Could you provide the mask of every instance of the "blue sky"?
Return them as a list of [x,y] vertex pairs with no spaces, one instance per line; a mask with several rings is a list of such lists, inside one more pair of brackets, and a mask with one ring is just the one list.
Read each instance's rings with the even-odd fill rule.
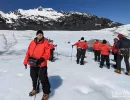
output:
[[12,11],[10,10],[15,10],[19,8],[26,9],[33,8],[37,8],[39,6],[47,7],[48,8],[52,8],[56,10],[71,11],[89,12],[90,13],[95,14],[95,15],[104,17],[109,18],[112,20],[120,22],[125,24],[129,24],[130,22],[130,0],[0,0],[0,9],[5,12]]

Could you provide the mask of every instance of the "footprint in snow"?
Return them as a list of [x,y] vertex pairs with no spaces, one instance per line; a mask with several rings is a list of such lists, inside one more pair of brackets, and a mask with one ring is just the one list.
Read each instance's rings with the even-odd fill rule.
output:
[[22,76],[25,74],[18,73],[17,76],[21,77]]
[[78,87],[76,87],[75,90],[80,93],[84,95],[86,95],[91,92],[93,92],[93,91],[90,87],[80,86]]
[[5,73],[9,71],[5,70],[0,69],[0,72],[4,72]]

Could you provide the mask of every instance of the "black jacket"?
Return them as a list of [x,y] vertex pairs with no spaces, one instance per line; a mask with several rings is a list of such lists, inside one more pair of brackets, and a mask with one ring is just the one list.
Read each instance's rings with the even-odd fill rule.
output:
[[121,38],[123,39],[120,39],[117,43],[116,47],[117,49],[126,48],[130,48],[130,40],[126,38]]

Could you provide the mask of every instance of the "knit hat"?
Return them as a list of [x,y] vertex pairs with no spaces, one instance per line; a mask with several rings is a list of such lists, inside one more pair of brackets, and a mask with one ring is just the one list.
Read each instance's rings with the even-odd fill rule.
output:
[[118,38],[114,38],[115,41],[119,39]]
[[84,37],[81,37],[81,40],[84,40]]
[[105,44],[108,42],[105,40],[104,39],[102,43]]
[[100,40],[96,39],[97,42]]
[[38,30],[36,34],[36,35],[41,34],[43,35],[43,31],[42,30]]
[[123,34],[118,34],[118,38],[120,39],[125,37],[124,36]]

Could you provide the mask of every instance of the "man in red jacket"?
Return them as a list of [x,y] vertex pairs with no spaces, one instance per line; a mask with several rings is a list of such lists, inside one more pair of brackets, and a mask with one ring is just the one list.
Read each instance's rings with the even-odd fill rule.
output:
[[100,47],[101,57],[100,68],[103,68],[104,64],[105,60],[106,62],[107,68],[110,69],[110,61],[109,57],[110,51],[110,46],[108,45],[106,40],[103,40],[103,41]]
[[97,61],[100,62],[100,50],[101,42],[100,44],[99,40],[97,40],[93,43],[93,47],[95,59],[95,61],[99,60]]
[[38,36],[33,40],[32,40],[30,44],[26,53],[26,55],[24,61],[25,68],[27,68],[27,64],[31,65],[30,66],[30,75],[32,79],[33,86],[33,90],[29,93],[29,96],[33,96],[37,94],[38,92],[39,94],[39,83],[38,79],[40,80],[42,85],[43,91],[43,95],[42,100],[48,100],[50,92],[51,92],[50,89],[50,84],[48,79],[47,70],[47,60],[49,60],[50,54],[49,42],[48,40],[44,38],[43,33],[40,29],[36,34]]
[[[80,41],[79,41],[73,45],[72,44],[72,48],[73,46],[77,46],[77,64],[79,64],[79,60],[80,61],[80,65],[84,65],[85,52],[88,47],[87,43],[84,41],[84,37],[82,37]],[[81,59],[81,62],[80,60]]]
[[54,59],[54,52],[56,46],[58,46],[53,44],[53,40],[50,40],[49,46],[50,48],[50,61],[52,61],[53,63]]

